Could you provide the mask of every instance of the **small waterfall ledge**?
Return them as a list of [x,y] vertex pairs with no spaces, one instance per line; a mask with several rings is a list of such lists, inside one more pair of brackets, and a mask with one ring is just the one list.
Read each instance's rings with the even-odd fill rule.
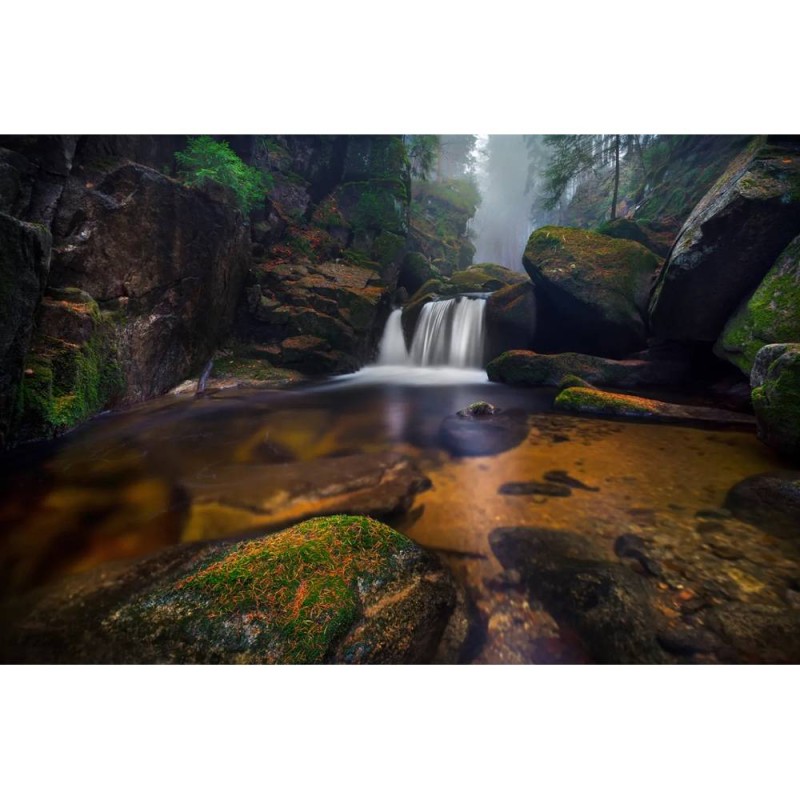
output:
[[413,334],[410,350],[406,350],[401,321],[401,308],[392,311],[387,321],[379,348],[378,366],[431,367],[445,367],[465,369],[482,369],[485,365],[485,299],[461,296],[443,300],[433,301],[423,306]]

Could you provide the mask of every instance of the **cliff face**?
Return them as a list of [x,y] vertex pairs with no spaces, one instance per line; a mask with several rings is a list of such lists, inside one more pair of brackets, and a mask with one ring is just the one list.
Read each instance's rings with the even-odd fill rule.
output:
[[7,311],[0,326],[0,437],[4,443],[61,433],[100,410],[154,397],[199,371],[233,330],[269,364],[299,366],[306,372],[337,373],[357,368],[371,357],[405,255],[410,184],[406,151],[399,136],[224,136],[244,163],[259,169],[267,187],[263,198],[249,214],[242,213],[232,193],[215,184],[199,190],[177,180],[175,153],[187,145],[186,136],[0,136],[0,302]]

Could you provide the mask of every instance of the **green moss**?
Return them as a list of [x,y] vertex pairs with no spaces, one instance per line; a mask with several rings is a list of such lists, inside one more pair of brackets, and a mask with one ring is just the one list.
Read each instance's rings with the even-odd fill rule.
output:
[[112,333],[108,324],[102,323],[86,343],[79,345],[53,340],[38,342],[29,355],[18,398],[15,427],[26,440],[54,436],[72,428],[107,407],[124,389],[124,379],[112,341]]
[[471,266],[467,269],[454,272],[450,277],[451,284],[460,292],[481,291],[492,291],[512,285],[529,282],[527,276],[521,273],[515,272],[499,265],[488,263],[482,263]]
[[244,543],[180,582],[175,591],[190,596],[193,602],[216,613],[255,613],[267,624],[270,636],[281,651],[281,661],[287,663],[313,663],[322,661],[338,639],[345,635],[358,618],[360,611],[358,585],[360,581],[378,581],[389,572],[391,558],[413,547],[408,539],[387,526],[367,517],[338,515],[312,519],[269,537]]
[[593,388],[574,387],[565,389],[559,393],[554,402],[554,408],[561,411],[578,412],[611,416],[624,416],[649,417],[655,414],[653,402],[643,398],[601,391]]
[[787,347],[787,351],[771,364],[761,385],[753,389],[751,398],[758,421],[760,435],[767,443],[790,456],[800,459],[800,344]]
[[589,382],[573,374],[568,374],[560,381],[558,389],[562,391],[569,388],[594,388]]
[[790,244],[753,294],[739,309],[727,323],[716,348],[717,354],[738,366],[746,375],[750,375],[757,352],[766,344],[800,341],[800,238]]

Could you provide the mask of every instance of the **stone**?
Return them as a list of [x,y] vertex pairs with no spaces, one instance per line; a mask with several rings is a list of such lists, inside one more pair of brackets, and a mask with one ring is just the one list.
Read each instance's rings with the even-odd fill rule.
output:
[[752,295],[746,299],[726,324],[713,350],[718,356],[736,365],[749,377],[759,350],[766,345],[788,342],[800,342],[800,236],[797,236],[781,254]]
[[523,263],[534,284],[539,316],[537,338],[540,349],[551,352],[571,351],[616,358],[644,348],[647,334],[645,319],[650,288],[659,258],[640,244],[580,229],[547,226],[534,231],[529,238],[523,257]]
[[669,237],[665,238],[660,231],[653,230],[650,226],[645,225],[636,220],[628,218],[618,218],[602,223],[597,229],[598,233],[616,238],[637,242],[662,258],[666,257],[670,249],[672,241]]
[[457,601],[455,583],[438,559],[389,527],[365,517],[335,516],[311,519],[270,536],[258,536],[245,541],[182,546],[130,563],[107,567],[69,579],[3,608],[3,652],[10,661],[26,663],[428,663],[434,658]]
[[409,510],[417,493],[430,487],[430,481],[408,457],[390,453],[355,454],[289,463],[228,465],[215,470],[213,474],[185,482],[184,488],[192,500],[183,540],[209,539],[247,530],[274,530],[312,515],[343,513],[388,518]]
[[751,427],[755,424],[751,415],[709,407],[673,404],[632,395],[613,393],[591,388],[571,387],[560,392],[554,402],[554,408],[559,411],[610,417],[626,417],[666,422],[702,423],[708,425]]
[[762,473],[745,478],[730,489],[725,500],[725,505],[738,519],[761,528],[774,536],[785,539],[800,537],[800,472],[788,470]]
[[652,385],[675,385],[685,381],[689,368],[685,361],[637,359],[615,360],[579,353],[542,354],[527,350],[511,350],[490,361],[487,367],[487,373],[490,380],[520,386],[562,386],[565,380],[576,378],[586,383],[614,387],[628,387]]
[[533,285],[529,282],[515,284],[493,292],[486,301],[485,319],[488,359],[493,359],[509,350],[532,349],[535,343],[536,327],[536,303]]
[[8,440],[12,417],[23,373],[25,357],[29,347],[34,327],[34,315],[45,288],[50,262],[51,236],[44,226],[23,222],[0,212],[0,308],[4,309],[0,317],[0,450]]
[[471,415],[465,416],[458,413],[448,416],[442,421],[439,431],[439,442],[453,456],[474,456],[491,455],[506,451],[522,443],[528,435],[527,415],[506,411],[493,414]]
[[197,189],[190,189],[149,168],[135,164],[125,164],[99,176],[95,184],[74,172],[68,179],[54,224],[55,243],[49,283],[55,288],[75,287],[88,293],[105,309],[116,311],[115,328],[125,385],[124,402],[143,400],[162,393],[205,365],[223,335],[229,331],[249,260],[249,240],[239,212]]
[[653,332],[659,338],[680,341],[715,342],[737,307],[755,290],[781,253],[800,232],[800,144],[792,141],[768,142],[758,139],[733,160],[724,174],[700,201],[686,221],[654,288],[650,304],[650,319]]
[[571,495],[572,491],[568,486],[544,482],[528,481],[526,482],[511,482],[501,485],[498,491],[499,494],[508,495],[537,495],[555,497],[566,497]]
[[575,631],[591,658],[598,663],[664,663],[670,661],[656,641],[656,625],[652,604],[652,594],[646,580],[623,565],[610,561],[601,549],[579,534],[566,531],[529,527],[495,529],[489,536],[491,549],[504,568],[518,570],[532,598],[542,603],[547,611],[561,624],[565,624]]
[[763,347],[757,354],[751,376],[752,402],[758,425],[758,435],[765,443],[791,458],[800,461],[800,344],[774,344]]

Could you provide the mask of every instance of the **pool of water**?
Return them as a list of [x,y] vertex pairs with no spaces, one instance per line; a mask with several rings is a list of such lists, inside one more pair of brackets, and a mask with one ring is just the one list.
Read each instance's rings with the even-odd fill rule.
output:
[[[489,619],[508,598],[486,589],[500,570],[488,546],[488,535],[496,527],[523,525],[569,529],[611,544],[620,533],[632,532],[672,538],[676,547],[694,547],[696,512],[721,505],[729,488],[747,475],[786,466],[749,431],[719,430],[568,417],[551,413],[553,389],[517,389],[487,382],[480,371],[375,367],[353,375],[292,389],[264,391],[222,391],[202,397],[165,397],[123,412],[102,415],[57,441],[26,446],[4,455],[0,467],[0,584],[5,595],[20,593],[68,573],[85,570],[109,560],[142,555],[197,536],[191,525],[192,499],[186,485],[234,466],[245,476],[254,465],[306,461],[345,453],[395,451],[413,456],[432,482],[432,488],[418,495],[411,510],[392,524],[420,543],[443,553]],[[441,419],[480,399],[527,416],[530,432],[520,444],[498,455],[455,458],[438,445]],[[561,470],[599,491],[575,490],[567,497],[511,496],[497,492],[503,482],[537,480],[550,470]],[[520,600],[531,624],[545,630],[553,622]],[[237,534],[235,517],[213,530],[219,538]],[[483,660],[510,660],[491,650],[491,641],[484,650]]]

